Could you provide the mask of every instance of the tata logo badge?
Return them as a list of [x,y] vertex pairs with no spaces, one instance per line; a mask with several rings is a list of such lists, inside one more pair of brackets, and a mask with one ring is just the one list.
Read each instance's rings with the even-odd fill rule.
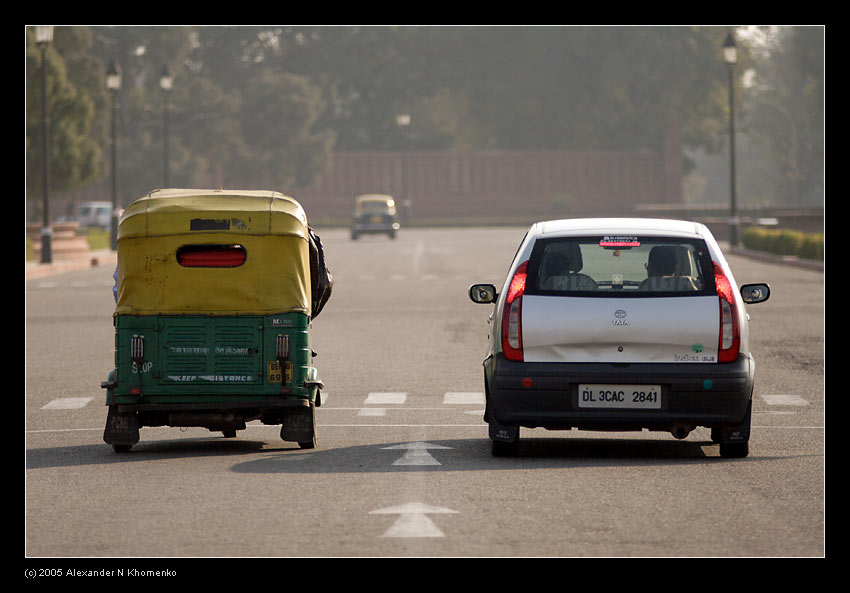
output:
[[622,326],[629,325],[629,322],[625,319],[627,315],[626,310],[619,309],[614,312],[615,319],[611,321],[613,325],[618,325]]

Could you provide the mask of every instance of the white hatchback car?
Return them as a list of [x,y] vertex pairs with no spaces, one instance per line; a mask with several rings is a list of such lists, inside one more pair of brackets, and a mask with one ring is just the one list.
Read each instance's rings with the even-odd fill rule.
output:
[[544,427],[548,429],[627,430],[662,430],[684,439],[695,426],[709,427],[723,457],[747,456],[755,363],[748,349],[748,317],[744,304],[766,301],[771,291],[766,283],[750,284],[737,288],[729,266],[711,232],[700,223],[657,219],[565,219],[536,223],[528,231],[515,256],[500,293],[493,284],[473,284],[468,294],[475,303],[496,303],[490,319],[490,347],[484,362],[486,402],[485,416],[495,456],[518,453],[520,427]]

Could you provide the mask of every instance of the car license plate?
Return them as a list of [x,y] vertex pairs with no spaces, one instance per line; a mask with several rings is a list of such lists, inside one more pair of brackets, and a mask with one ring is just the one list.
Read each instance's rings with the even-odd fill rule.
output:
[[661,389],[659,385],[619,385],[597,384],[580,384],[578,391],[578,407],[583,408],[612,408],[635,409],[661,409]]

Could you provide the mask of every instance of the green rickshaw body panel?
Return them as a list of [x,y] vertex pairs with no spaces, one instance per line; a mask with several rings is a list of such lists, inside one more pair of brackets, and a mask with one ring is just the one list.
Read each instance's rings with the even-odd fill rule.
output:
[[[191,403],[263,402],[270,397],[302,398],[313,402],[316,390],[308,388],[304,382],[310,379],[311,359],[308,316],[300,313],[284,313],[275,315],[218,316],[184,315],[151,316],[121,315],[115,317],[115,353],[116,383],[107,396],[107,404]],[[278,336],[288,336],[289,358],[282,369],[276,357]],[[132,360],[133,339],[143,339],[143,360]]]

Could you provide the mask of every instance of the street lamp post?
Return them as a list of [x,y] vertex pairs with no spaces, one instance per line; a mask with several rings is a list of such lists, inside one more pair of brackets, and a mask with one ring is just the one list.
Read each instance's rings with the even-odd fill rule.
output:
[[107,72],[106,79],[106,86],[112,95],[112,111],[111,132],[110,136],[111,140],[111,174],[112,196],[112,211],[110,227],[110,234],[111,248],[114,252],[117,248],[117,214],[118,210],[117,187],[117,118],[119,106],[118,103],[118,93],[121,89],[122,79],[121,69],[118,63],[114,59]]
[[730,117],[729,123],[730,145],[730,243],[733,247],[738,246],[739,226],[736,198],[735,143],[734,112],[734,67],[737,62],[737,50],[734,35],[729,32],[723,45],[723,58],[728,67],[729,85],[729,95]]
[[170,186],[170,177],[169,173],[170,167],[169,142],[169,121],[170,99],[170,93],[173,83],[173,74],[166,64],[159,79],[159,84],[163,94],[163,150],[164,154],[163,159],[164,175],[163,179],[164,183],[162,187],[166,188]]
[[402,194],[400,202],[401,204],[401,214],[403,223],[409,222],[409,215],[411,207],[411,202],[407,195],[408,175],[408,158],[407,151],[409,144],[409,137],[407,130],[411,123],[411,116],[406,113],[396,115],[396,123],[405,135],[405,146],[402,151]]
[[49,201],[50,173],[49,130],[49,125],[47,91],[47,49],[53,38],[53,26],[36,26],[36,41],[42,52],[42,146],[43,172],[43,220],[41,232],[41,263],[47,264],[52,262],[52,230],[50,222]]

